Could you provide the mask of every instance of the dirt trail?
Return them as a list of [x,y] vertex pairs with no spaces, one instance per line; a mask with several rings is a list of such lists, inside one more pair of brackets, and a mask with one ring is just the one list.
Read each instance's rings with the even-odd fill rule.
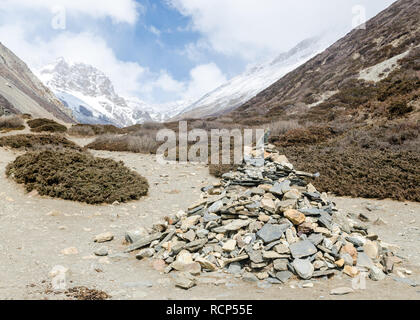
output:
[[[177,164],[159,165],[153,156],[114,152],[91,152],[95,155],[124,161],[126,165],[146,177],[150,184],[150,194],[140,201],[118,205],[93,206],[25,194],[23,188],[5,177],[5,166],[21,153],[0,148],[0,299],[62,299],[66,296],[47,293],[51,280],[48,274],[55,265],[62,265],[70,269],[68,287],[83,286],[104,290],[115,299],[324,299],[338,298],[365,299],[420,299],[420,289],[389,279],[376,283],[368,280],[367,288],[344,297],[333,297],[329,295],[331,289],[342,286],[351,286],[351,280],[345,277],[322,281],[312,281],[315,287],[308,289],[298,288],[303,283],[297,280],[283,286],[273,286],[269,288],[259,288],[257,284],[248,284],[223,273],[215,273],[200,277],[200,285],[188,291],[174,288],[170,275],[162,275],[153,269],[150,261],[137,261],[133,255],[122,255],[125,246],[123,242],[125,231],[150,226],[161,217],[185,208],[200,197],[200,188],[217,180],[209,175],[207,166],[192,164]],[[373,222],[378,216],[388,223],[383,226],[371,226],[373,230],[386,242],[394,244],[402,248],[397,252],[410,260],[403,265],[414,273],[407,277],[420,283],[420,204],[356,199],[336,198],[337,206],[349,212],[366,214]],[[106,244],[110,251],[110,256],[103,258],[96,257],[93,253],[99,246],[92,241],[95,235],[107,231],[115,233],[115,240]],[[62,249],[75,247],[78,253],[71,255],[62,254]],[[72,139],[83,146],[89,139]],[[366,208],[368,204],[375,210],[370,212]]]

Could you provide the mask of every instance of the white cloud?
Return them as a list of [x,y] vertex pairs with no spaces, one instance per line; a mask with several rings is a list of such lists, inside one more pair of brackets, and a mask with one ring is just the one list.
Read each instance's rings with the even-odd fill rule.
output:
[[131,95],[136,94],[141,86],[141,78],[147,73],[147,69],[134,62],[126,62],[118,59],[113,51],[101,37],[90,33],[84,33],[76,34],[68,32],[61,33],[57,36],[47,41],[36,39],[28,42],[25,38],[25,30],[20,26],[2,26],[0,29],[0,39],[5,39],[4,44],[8,47],[20,58],[27,63],[35,71],[54,61],[57,57],[63,57],[70,62],[81,62],[93,65],[108,75],[114,84],[118,92]]
[[217,65],[213,63],[208,64],[200,65],[190,71],[190,80],[183,98],[193,99],[197,99],[209,92],[212,91],[227,81],[226,77],[224,75]]
[[161,35],[161,31],[154,26],[152,24],[149,28],[149,31],[157,36],[160,36]]
[[139,14],[144,11],[144,7],[139,4],[134,0],[65,0],[0,0],[0,9],[9,9],[9,8],[26,10],[31,9],[41,9],[50,11],[60,6],[70,13],[78,13],[85,14],[95,19],[109,17],[116,23],[126,23],[133,24],[137,21]]
[[328,30],[334,30],[340,33],[351,30],[354,16],[351,8],[357,5],[363,5],[366,9],[368,18],[372,17],[395,1],[394,0],[295,0],[171,0],[166,0],[184,15],[191,17],[193,29],[201,33],[204,39],[209,42],[214,50],[223,54],[235,56],[239,55],[251,61],[257,57],[277,54],[291,48],[300,41],[312,36],[316,36]]

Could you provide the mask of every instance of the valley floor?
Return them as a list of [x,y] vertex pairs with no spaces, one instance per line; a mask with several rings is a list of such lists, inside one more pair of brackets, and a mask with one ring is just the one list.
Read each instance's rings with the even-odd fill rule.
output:
[[[151,261],[138,261],[133,254],[129,255],[121,254],[126,247],[123,243],[125,231],[151,225],[163,216],[186,208],[200,197],[200,188],[217,180],[208,174],[208,168],[202,165],[182,164],[159,165],[153,156],[113,152],[91,152],[96,156],[106,157],[124,161],[128,167],[132,168],[147,178],[150,184],[149,196],[139,201],[120,205],[93,206],[31,195],[24,192],[23,188],[5,177],[5,167],[21,153],[0,148],[0,299],[66,299],[64,295],[49,292],[51,280],[49,273],[54,266],[61,265],[71,269],[67,287],[84,286],[104,291],[116,299],[308,299],[420,299],[420,287],[415,288],[388,278],[381,282],[367,281],[367,288],[343,297],[329,295],[330,290],[342,286],[351,287],[351,280],[346,276],[325,280],[313,281],[314,288],[300,288],[302,282],[295,280],[284,286],[274,285],[269,288],[260,288],[257,284],[249,284],[224,273],[214,273],[200,276],[199,285],[187,291],[175,288],[170,275],[161,274],[153,269]],[[397,254],[408,259],[403,266],[414,273],[408,277],[420,284],[420,203],[406,203],[386,200],[380,201],[361,199],[335,198],[338,207],[345,211],[364,214],[374,221],[379,217],[387,223],[381,226],[372,225],[371,230],[379,235],[382,240],[400,247]],[[107,244],[111,255],[103,259],[92,254],[99,246],[92,241],[96,235],[108,231],[114,233],[115,239]],[[77,248],[76,253],[68,255],[61,253],[65,248]],[[88,141],[76,140],[81,145]]]

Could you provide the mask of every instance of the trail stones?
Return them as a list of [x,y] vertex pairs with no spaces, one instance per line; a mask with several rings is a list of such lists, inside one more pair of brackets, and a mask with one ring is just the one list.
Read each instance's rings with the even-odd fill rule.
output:
[[179,274],[181,275],[177,275],[174,280],[175,282],[175,286],[185,290],[188,290],[196,286],[196,283],[195,279],[185,274]]
[[276,212],[276,206],[273,200],[268,198],[263,198],[261,201],[261,207],[270,213],[273,214]]
[[279,271],[287,271],[288,269],[288,260],[284,259],[276,259],[278,260],[274,260],[273,264],[274,270]]
[[234,240],[229,240],[223,244],[223,250],[227,252],[233,252],[231,251],[235,250],[237,242]]
[[105,246],[103,246],[98,248],[94,251],[94,254],[97,256],[107,256],[108,254],[108,248]]
[[370,270],[369,275],[370,279],[372,279],[374,281],[381,281],[385,279],[386,277],[385,273],[379,268],[375,266],[373,266]]
[[293,257],[298,259],[301,258],[309,256],[315,254],[317,251],[316,247],[308,240],[304,240],[306,241],[300,241],[290,245],[290,250]]

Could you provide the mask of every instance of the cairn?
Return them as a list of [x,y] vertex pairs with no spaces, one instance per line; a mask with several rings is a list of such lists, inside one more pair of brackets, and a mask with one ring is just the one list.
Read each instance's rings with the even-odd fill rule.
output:
[[317,178],[320,174],[312,174],[295,170],[284,155],[280,155],[272,145],[266,145],[264,157],[264,166],[260,166],[254,158],[246,160],[236,171],[224,174],[220,182],[203,188],[201,200],[184,211],[169,216],[154,225],[152,230],[146,234],[127,233],[126,239],[131,243],[125,252],[138,251],[136,257],[142,259],[151,257],[160,261],[165,273],[178,271],[188,275],[177,282],[177,286],[187,289],[195,285],[194,277],[204,272],[214,272],[220,270],[236,275],[246,281],[264,280],[272,284],[285,284],[294,276],[305,281],[314,278],[331,277],[341,272],[353,278],[364,271],[374,281],[384,280],[387,273],[391,273],[396,258],[386,245],[381,243],[377,235],[369,233],[363,221],[355,219],[338,210],[327,194],[318,192],[312,184],[305,182],[306,178]]

